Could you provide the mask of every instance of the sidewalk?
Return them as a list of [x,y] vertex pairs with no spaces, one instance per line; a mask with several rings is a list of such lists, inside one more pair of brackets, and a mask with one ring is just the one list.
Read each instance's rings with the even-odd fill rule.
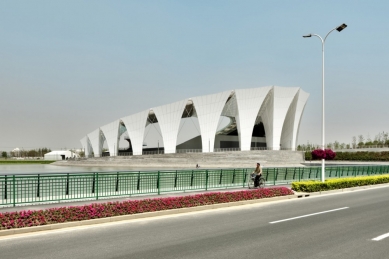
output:
[[[154,195],[142,195],[126,197],[115,198],[107,199],[91,200],[73,201],[51,202],[53,203],[45,202],[47,203],[37,203],[25,205],[18,205],[15,207],[6,207],[0,208],[0,213],[10,212],[14,212],[32,210],[43,210],[51,208],[67,207],[88,205],[93,204],[98,204],[112,202],[120,202],[132,200],[140,200],[157,198],[176,197],[180,197],[192,195],[209,193],[226,192],[234,192],[239,191],[248,190],[248,188],[230,188],[228,189],[221,189],[205,191],[204,190],[194,191],[181,192],[169,193],[164,193],[160,195],[152,194]],[[291,188],[291,185],[279,185],[275,186],[264,187],[266,188],[283,187]]]

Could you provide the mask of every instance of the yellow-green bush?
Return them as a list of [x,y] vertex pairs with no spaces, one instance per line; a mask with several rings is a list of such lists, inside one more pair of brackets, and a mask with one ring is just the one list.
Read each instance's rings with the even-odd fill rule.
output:
[[366,176],[350,178],[341,178],[326,180],[324,183],[319,181],[312,181],[292,182],[292,190],[302,192],[314,192],[341,189],[359,186],[379,184],[385,183],[389,183],[389,175],[382,175],[380,176]]

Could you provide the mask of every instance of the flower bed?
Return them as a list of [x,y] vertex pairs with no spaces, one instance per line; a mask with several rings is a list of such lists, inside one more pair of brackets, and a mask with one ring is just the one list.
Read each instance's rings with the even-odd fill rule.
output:
[[19,228],[59,223],[85,220],[133,214],[158,211],[172,209],[185,208],[198,206],[249,200],[267,198],[281,196],[292,195],[293,191],[284,187],[271,188],[232,192],[228,192],[210,193],[187,196],[149,199],[119,202],[111,202],[99,204],[94,204],[82,206],[65,207],[34,211],[25,211],[6,213],[0,213],[0,229],[4,229]]
[[292,190],[296,191],[305,192],[314,192],[332,190],[348,188],[360,186],[371,185],[378,184],[389,183],[389,177],[387,174],[382,176],[367,176],[348,178],[343,178],[328,180],[324,182],[317,181],[313,181],[293,182],[292,185]]

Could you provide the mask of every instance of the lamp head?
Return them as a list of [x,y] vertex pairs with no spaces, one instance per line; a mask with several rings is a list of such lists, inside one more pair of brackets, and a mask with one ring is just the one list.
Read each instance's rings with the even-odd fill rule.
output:
[[346,28],[347,26],[347,25],[343,23],[343,24],[337,27],[336,30],[339,32]]
[[309,34],[307,35],[302,36],[305,38],[312,37],[312,34]]

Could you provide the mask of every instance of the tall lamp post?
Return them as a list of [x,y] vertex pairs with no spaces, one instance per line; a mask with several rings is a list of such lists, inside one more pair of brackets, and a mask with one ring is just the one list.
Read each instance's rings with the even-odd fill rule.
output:
[[[311,34],[305,35],[302,37],[307,38],[314,36],[318,37],[321,40],[322,44],[322,149],[324,153],[325,147],[325,105],[324,98],[325,94],[324,89],[325,89],[324,80],[324,50],[325,42],[328,36],[332,31],[336,30],[340,32],[347,27],[347,25],[343,23],[343,24],[335,28],[328,32],[324,38],[324,40],[320,35],[316,34]],[[326,181],[325,180],[325,159],[322,159],[322,182]]]

